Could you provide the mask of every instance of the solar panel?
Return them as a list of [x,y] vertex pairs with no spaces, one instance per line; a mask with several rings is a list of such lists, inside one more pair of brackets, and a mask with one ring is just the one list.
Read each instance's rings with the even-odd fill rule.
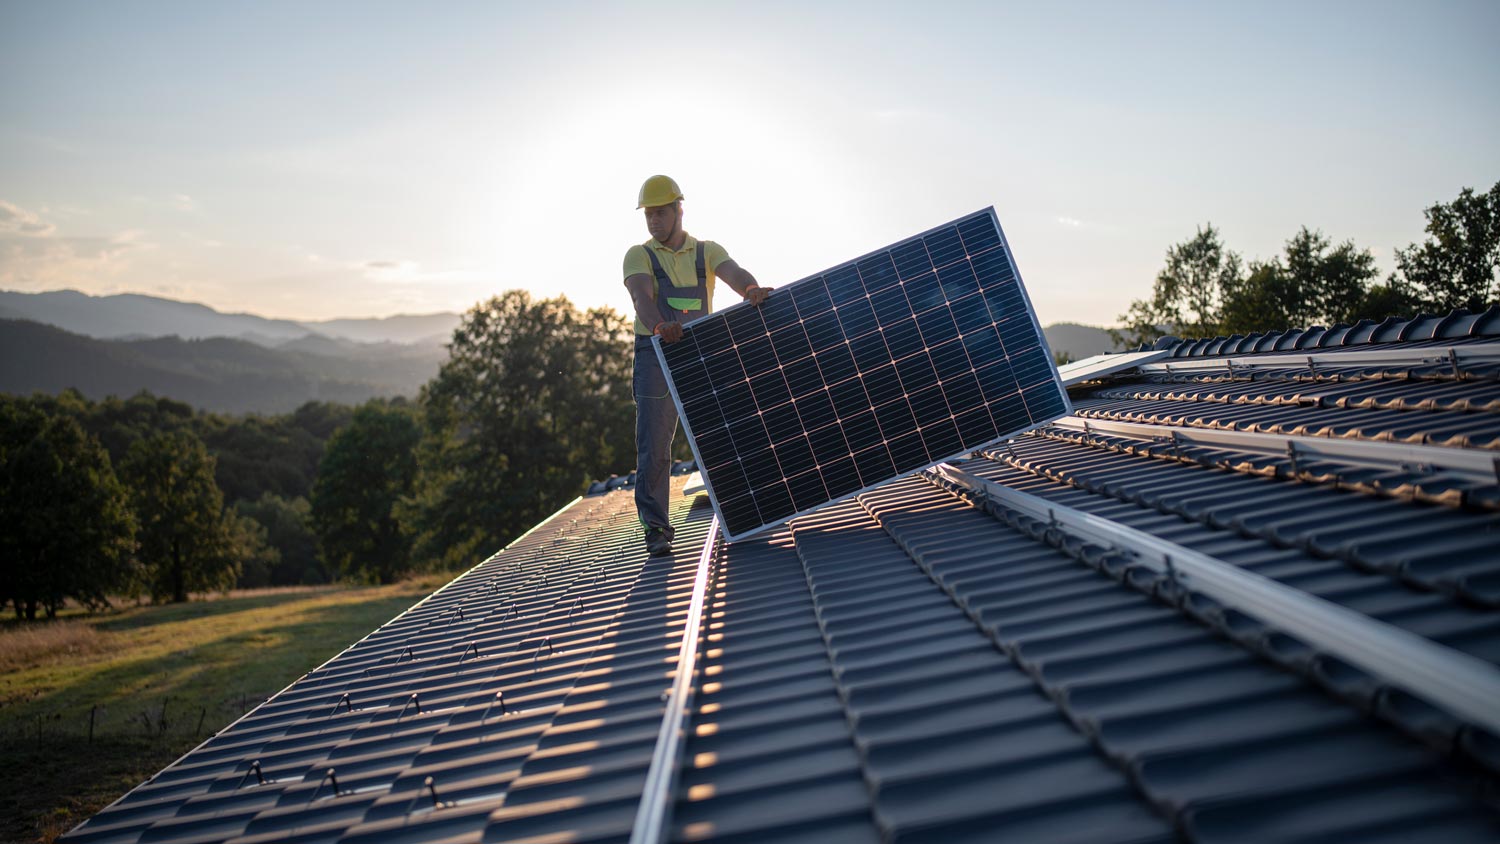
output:
[[743,303],[687,323],[679,343],[654,343],[726,538],[732,541],[895,478],[956,457],[1069,414],[1069,402],[992,207],[774,290],[760,308]]

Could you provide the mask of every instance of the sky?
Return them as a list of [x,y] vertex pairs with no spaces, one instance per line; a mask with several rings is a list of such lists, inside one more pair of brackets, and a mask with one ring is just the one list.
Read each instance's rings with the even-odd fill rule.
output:
[[994,206],[1041,321],[1113,325],[1132,299],[1148,295],[1167,248],[1211,222],[1245,259],[1274,257],[1302,225],[1371,250],[1384,274],[1396,249],[1423,238],[1423,208],[1500,180],[1500,2],[836,3],[183,2],[0,0],[0,290],[147,293],[271,317],[309,320],[462,310],[509,288],[629,311],[620,271],[625,250],[648,237],[635,195],[646,176],[665,172],[682,184],[688,232],[720,243],[765,285],[785,284],[986,206]]

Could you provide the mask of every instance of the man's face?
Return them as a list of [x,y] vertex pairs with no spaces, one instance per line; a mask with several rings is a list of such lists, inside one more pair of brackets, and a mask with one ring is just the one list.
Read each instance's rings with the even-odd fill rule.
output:
[[680,214],[680,210],[676,202],[668,205],[648,207],[644,211],[648,231],[657,241],[665,243],[672,235],[676,229]]

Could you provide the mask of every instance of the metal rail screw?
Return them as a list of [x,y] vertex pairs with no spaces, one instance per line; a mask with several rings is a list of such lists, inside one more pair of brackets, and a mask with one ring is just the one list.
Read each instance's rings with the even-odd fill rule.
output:
[[1454,348],[1449,348],[1448,353],[1448,359],[1453,371],[1455,378],[1461,380],[1466,376],[1460,365],[1459,359]]

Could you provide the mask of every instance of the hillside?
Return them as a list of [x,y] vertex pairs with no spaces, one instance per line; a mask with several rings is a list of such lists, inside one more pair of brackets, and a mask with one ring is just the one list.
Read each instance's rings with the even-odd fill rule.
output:
[[236,413],[285,413],[310,400],[358,403],[377,396],[415,396],[421,385],[435,375],[447,352],[441,347],[319,342],[317,352],[294,348],[271,349],[243,340],[224,338],[189,340],[173,337],[138,340],[99,340],[28,321],[0,320],[0,393],[27,394],[38,391],[53,395],[71,386],[92,399],[130,395],[142,390],[184,401],[200,409]]
[[321,321],[297,321],[273,319],[245,313],[222,313],[208,306],[139,294],[94,296],[71,290],[32,293],[0,290],[0,318],[30,320],[96,339],[124,339],[173,336],[188,339],[232,337],[272,347],[309,337],[334,338],[362,343],[388,343],[434,345],[447,341],[461,317],[454,313],[402,315],[376,319],[337,319]]

